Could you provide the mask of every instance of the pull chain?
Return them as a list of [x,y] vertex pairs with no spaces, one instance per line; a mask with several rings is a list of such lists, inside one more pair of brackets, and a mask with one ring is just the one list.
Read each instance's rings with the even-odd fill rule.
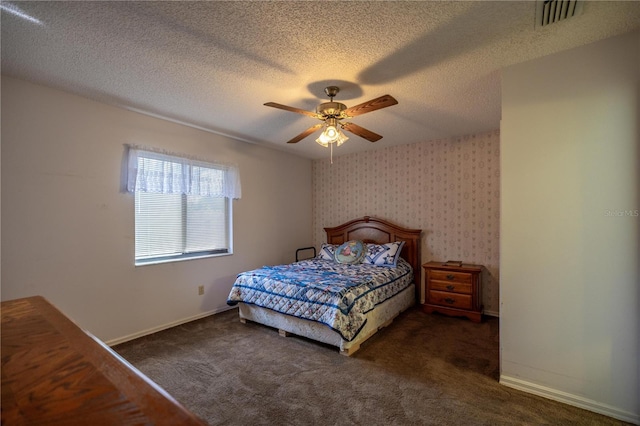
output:
[[333,146],[335,144],[331,143],[330,144],[330,160],[332,165],[333,163],[333,156],[332,158]]

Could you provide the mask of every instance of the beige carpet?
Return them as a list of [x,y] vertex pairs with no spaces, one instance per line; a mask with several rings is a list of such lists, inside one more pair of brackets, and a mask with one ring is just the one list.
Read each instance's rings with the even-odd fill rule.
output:
[[403,313],[391,325],[368,340],[353,357],[341,356],[335,348],[297,337],[282,338],[276,330],[253,323],[241,324],[235,309],[116,346],[117,352],[166,390],[185,406],[211,425],[497,425],[620,425],[625,423],[600,415],[505,387],[498,383],[499,367],[498,319],[490,318],[478,325],[465,319],[426,314],[415,308]]

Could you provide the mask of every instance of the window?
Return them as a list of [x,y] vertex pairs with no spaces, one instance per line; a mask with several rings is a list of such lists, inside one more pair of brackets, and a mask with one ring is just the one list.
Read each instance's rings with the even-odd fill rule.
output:
[[141,263],[203,256],[230,253],[229,222],[231,216],[230,205],[227,198],[218,198],[181,194],[162,194],[135,192],[135,255],[136,263]]
[[231,253],[232,249],[231,227],[232,207],[232,199],[240,197],[240,187],[237,168],[226,164],[212,163],[155,151],[129,147],[129,163],[128,190],[135,193],[135,264],[139,265]]

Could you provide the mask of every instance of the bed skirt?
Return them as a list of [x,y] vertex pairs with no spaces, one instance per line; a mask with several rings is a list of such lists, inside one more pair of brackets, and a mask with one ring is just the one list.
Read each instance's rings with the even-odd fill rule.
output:
[[415,285],[412,284],[397,295],[379,305],[366,315],[366,324],[352,341],[346,341],[336,332],[324,324],[279,313],[269,309],[238,302],[240,318],[273,327],[285,332],[304,337],[338,347],[341,354],[350,355],[357,351],[362,343],[382,328],[388,325],[397,315],[415,304]]

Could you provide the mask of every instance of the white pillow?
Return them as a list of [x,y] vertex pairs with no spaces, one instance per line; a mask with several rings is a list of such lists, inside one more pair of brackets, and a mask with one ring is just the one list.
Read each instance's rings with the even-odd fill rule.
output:
[[362,263],[367,264],[389,267],[396,267],[398,259],[405,243],[404,241],[399,241],[390,243],[378,245],[380,244],[366,244],[366,254]]
[[337,247],[337,245],[323,243],[321,246],[319,253],[316,257],[318,259],[330,260],[334,261],[335,251]]

